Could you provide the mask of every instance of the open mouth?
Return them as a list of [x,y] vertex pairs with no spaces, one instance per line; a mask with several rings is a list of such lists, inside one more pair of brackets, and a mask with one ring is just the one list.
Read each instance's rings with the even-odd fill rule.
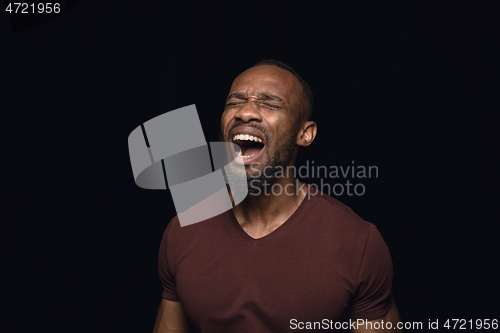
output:
[[244,134],[237,134],[232,136],[232,141],[239,146],[239,150],[235,150],[236,161],[242,164],[246,165],[251,163],[257,159],[261,154],[265,145],[263,139],[259,137],[254,135]]

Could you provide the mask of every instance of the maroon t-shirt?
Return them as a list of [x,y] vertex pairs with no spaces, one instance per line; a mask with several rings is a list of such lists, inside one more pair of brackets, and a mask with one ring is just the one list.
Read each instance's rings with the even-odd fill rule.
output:
[[181,303],[196,332],[238,332],[264,333],[293,332],[297,323],[351,320],[361,319],[370,320],[382,317],[394,302],[391,291],[393,272],[389,250],[375,226],[359,217],[349,208],[335,199],[320,192],[316,195],[309,193],[299,207],[289,219],[273,232],[259,239],[253,239],[241,228],[232,211],[192,225],[181,227],[176,216],[167,227],[160,246],[159,257],[159,273],[163,288],[162,298]]

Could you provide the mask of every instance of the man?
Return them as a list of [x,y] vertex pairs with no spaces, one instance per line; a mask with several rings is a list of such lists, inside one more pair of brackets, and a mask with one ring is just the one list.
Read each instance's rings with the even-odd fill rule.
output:
[[[234,153],[237,163],[244,163],[248,180],[249,194],[246,199],[230,211],[205,221],[181,228],[177,216],[169,223],[160,246],[159,273],[164,288],[154,332],[250,332],[254,333],[306,331],[326,331],[341,327],[357,332],[394,332],[399,316],[392,294],[392,263],[388,249],[375,226],[363,220],[342,203],[296,180],[291,172],[277,176],[275,172],[294,165],[299,147],[307,147],[314,141],[318,127],[310,118],[312,107],[312,96],[307,85],[294,70],[281,62],[263,61],[239,75],[232,84],[221,120],[221,134],[224,141],[237,143],[241,150]],[[369,322],[359,326],[335,326],[335,324],[354,322],[360,318]],[[393,330],[385,330],[390,323]]]

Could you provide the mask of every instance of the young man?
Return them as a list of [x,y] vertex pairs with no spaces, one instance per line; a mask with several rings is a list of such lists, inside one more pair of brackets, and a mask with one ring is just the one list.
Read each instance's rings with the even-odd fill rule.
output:
[[[247,174],[249,194],[245,200],[231,210],[208,220],[181,228],[177,216],[169,223],[160,247],[159,272],[164,289],[154,332],[253,332],[263,333],[291,332],[303,329],[322,332],[341,327],[357,332],[394,332],[399,316],[392,294],[392,263],[389,251],[375,226],[363,220],[342,203],[296,180],[293,173],[276,172],[294,166],[299,147],[307,147],[314,141],[318,127],[310,118],[312,107],[312,95],[308,86],[290,67],[276,61],[264,61],[240,74],[232,84],[221,120],[221,133],[223,141],[235,143],[242,149],[234,154],[238,163],[243,163]],[[363,319],[366,325],[346,325],[346,321],[354,322]],[[389,322],[393,330],[386,330]]]

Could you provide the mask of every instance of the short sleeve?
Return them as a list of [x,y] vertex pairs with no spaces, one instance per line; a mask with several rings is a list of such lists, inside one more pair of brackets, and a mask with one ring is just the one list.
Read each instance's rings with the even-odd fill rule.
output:
[[171,228],[174,220],[172,220],[167,227],[163,235],[160,245],[158,260],[158,271],[162,286],[163,290],[162,294],[162,298],[172,301],[179,301],[176,288],[175,277],[172,270],[170,266],[171,262],[172,261],[168,259],[171,257],[171,252],[169,249],[170,242],[169,241],[169,231]]
[[393,265],[389,250],[377,228],[372,224],[370,224],[370,230],[366,242],[358,274],[357,288],[354,296],[351,302],[349,313],[349,318],[353,320],[361,319],[368,320],[373,320],[384,316],[393,304],[394,300],[392,293],[393,271]]

